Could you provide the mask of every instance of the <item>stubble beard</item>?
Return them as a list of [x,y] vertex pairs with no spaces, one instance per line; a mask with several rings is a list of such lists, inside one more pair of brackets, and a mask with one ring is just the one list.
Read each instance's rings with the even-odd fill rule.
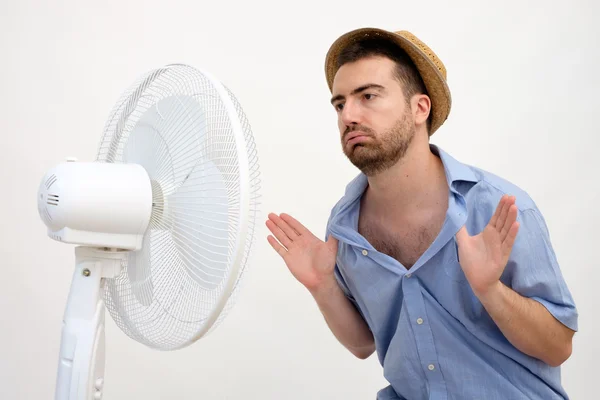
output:
[[367,176],[373,176],[391,167],[404,157],[415,135],[415,129],[414,124],[410,118],[408,113],[405,113],[390,130],[381,135],[377,135],[371,130],[365,127],[357,127],[349,131],[358,130],[363,131],[372,137],[368,143],[360,143],[349,148],[342,140],[342,145],[344,153],[351,163],[364,173]]

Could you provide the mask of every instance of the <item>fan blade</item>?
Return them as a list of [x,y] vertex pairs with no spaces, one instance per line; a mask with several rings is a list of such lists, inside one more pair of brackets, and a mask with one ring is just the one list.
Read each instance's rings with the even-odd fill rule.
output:
[[221,284],[227,273],[229,260],[228,256],[229,240],[228,224],[230,219],[227,189],[221,173],[214,163],[206,161],[197,165],[177,191],[169,196],[167,201],[169,213],[173,220],[173,227],[172,231],[173,239],[188,274],[200,287],[206,290],[213,290]]

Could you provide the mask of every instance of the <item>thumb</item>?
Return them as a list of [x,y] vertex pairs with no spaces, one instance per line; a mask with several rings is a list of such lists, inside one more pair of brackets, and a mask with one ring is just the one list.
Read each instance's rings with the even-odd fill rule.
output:
[[459,246],[467,240],[470,238],[468,237],[470,237],[465,225],[463,225],[459,230],[456,235],[456,238]]

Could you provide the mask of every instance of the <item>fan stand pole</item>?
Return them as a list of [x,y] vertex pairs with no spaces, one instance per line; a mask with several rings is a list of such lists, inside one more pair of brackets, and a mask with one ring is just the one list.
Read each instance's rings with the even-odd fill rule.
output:
[[103,297],[104,278],[117,276],[120,272],[122,263],[127,258],[127,252],[121,252],[113,250],[84,247],[75,247],[76,265],[64,315],[55,396],[55,400],[102,400],[104,377],[105,351],[105,307]]

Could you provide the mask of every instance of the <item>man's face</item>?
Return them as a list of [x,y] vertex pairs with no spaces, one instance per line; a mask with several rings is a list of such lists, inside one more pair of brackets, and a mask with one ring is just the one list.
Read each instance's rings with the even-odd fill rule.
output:
[[343,65],[338,71],[334,79],[332,90],[332,103],[338,115],[338,124],[340,131],[342,149],[349,160],[367,176],[371,176],[392,166],[404,156],[415,133],[415,125],[410,106],[403,93],[401,84],[394,75],[395,63],[386,57],[373,56]]

